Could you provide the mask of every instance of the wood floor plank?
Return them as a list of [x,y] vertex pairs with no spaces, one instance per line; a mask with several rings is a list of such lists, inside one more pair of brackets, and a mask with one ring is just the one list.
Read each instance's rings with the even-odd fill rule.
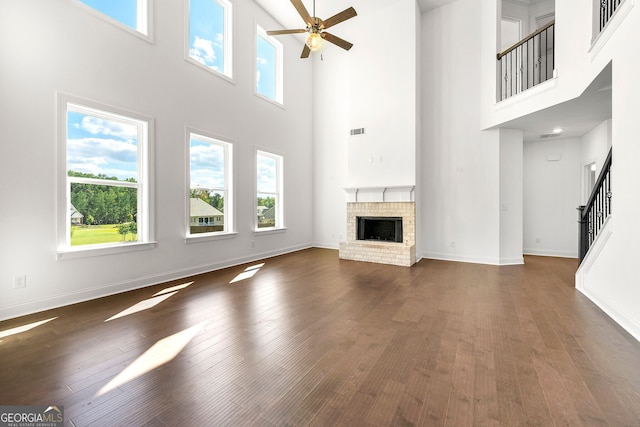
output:
[[[47,321],[29,330],[0,338],[0,404],[57,404],[65,407],[65,419],[77,427],[90,425],[341,426],[419,426],[452,425],[503,426],[528,425],[640,425],[640,344],[573,288],[576,260],[526,256],[524,265],[503,267],[425,260],[409,268],[340,260],[334,250],[310,249],[87,302],[0,322],[0,332],[35,322]],[[176,285],[186,285],[154,306],[107,322],[111,317]],[[143,362],[150,366],[105,392],[104,386]],[[252,278],[230,283],[240,272],[263,263]]]

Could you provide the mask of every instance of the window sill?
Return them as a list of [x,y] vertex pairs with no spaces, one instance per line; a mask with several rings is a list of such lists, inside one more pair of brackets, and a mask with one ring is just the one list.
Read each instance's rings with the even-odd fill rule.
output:
[[254,231],[254,235],[265,235],[283,233],[286,231],[286,227],[272,227],[274,228],[270,228],[256,229]]
[[254,95],[259,98],[271,104],[283,109],[284,111],[284,106],[283,102],[270,98],[256,91],[254,91]]
[[188,56],[184,58],[186,62],[191,64],[197,68],[209,73],[231,84],[235,85],[236,83],[232,75],[213,69],[191,58]]
[[151,242],[133,242],[125,244],[109,245],[98,245],[90,247],[79,247],[59,249],[55,254],[56,260],[78,259],[82,258],[134,252],[139,251],[152,249],[157,246],[157,242],[153,241]]
[[218,234],[210,233],[205,233],[198,235],[199,234],[187,235],[185,238],[185,243],[188,244],[220,240],[232,239],[236,237],[238,233],[236,232],[228,232],[224,233],[216,233]]

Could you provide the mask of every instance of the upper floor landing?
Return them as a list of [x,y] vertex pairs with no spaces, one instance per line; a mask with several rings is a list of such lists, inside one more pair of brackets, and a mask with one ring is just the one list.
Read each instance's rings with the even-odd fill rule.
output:
[[[483,47],[487,54],[483,56],[482,81],[487,83],[482,90],[482,128],[498,127],[513,120],[577,98],[584,92],[608,64],[622,55],[635,55],[626,43],[626,32],[637,31],[640,12],[634,7],[636,0],[564,0],[556,2],[552,0],[495,0],[491,2],[495,12],[495,21],[483,23]],[[487,59],[492,48],[495,53]],[[486,10],[486,17],[494,15]]]

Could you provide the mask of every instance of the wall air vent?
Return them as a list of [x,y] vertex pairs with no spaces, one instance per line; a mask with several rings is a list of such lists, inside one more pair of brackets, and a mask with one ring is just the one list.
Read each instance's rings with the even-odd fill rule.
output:
[[350,135],[353,136],[357,135],[361,135],[365,133],[365,128],[355,128],[350,130]]

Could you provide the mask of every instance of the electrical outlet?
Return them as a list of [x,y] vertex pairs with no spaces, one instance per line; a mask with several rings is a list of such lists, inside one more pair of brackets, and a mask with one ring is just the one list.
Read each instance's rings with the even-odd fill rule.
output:
[[14,276],[12,277],[13,285],[13,289],[18,289],[27,287],[26,286],[26,275],[21,275],[19,276]]
[[536,243],[541,243],[541,239],[540,237],[536,237],[535,240]]
[[455,241],[451,241],[450,246],[452,247],[450,248],[455,248]]

